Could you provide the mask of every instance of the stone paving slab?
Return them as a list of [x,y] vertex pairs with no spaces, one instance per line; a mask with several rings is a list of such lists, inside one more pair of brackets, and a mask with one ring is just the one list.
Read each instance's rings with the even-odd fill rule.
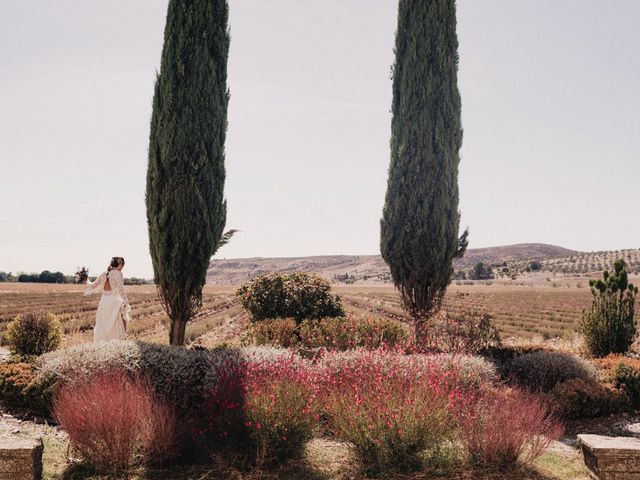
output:
[[0,480],[41,480],[42,476],[42,467],[43,443],[41,438],[32,439],[16,437],[0,437]]
[[593,476],[600,480],[640,480],[640,439],[631,437],[611,437],[599,435],[583,434],[577,436],[582,451],[585,464]]

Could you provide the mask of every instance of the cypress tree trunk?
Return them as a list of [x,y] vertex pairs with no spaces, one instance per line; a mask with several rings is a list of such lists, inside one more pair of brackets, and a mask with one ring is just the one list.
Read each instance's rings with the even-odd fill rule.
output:
[[184,345],[184,342],[186,330],[186,324],[189,319],[184,319],[180,317],[173,318],[171,321],[169,334],[170,338],[170,345]]
[[202,304],[202,292],[210,259],[218,247],[226,221],[224,150],[227,122],[228,91],[226,86],[229,43],[228,22],[228,6],[226,0],[169,0],[160,72],[156,79],[151,122],[146,197],[149,242],[156,284],[170,323],[170,344],[183,345],[186,325]]
[[467,231],[459,239],[458,182],[459,150],[462,142],[461,101],[457,85],[458,49],[455,0],[400,0],[395,50],[396,56],[393,72],[393,85],[391,155],[386,196],[381,223],[381,255],[390,267],[393,280],[400,293],[404,306],[415,320],[417,338],[424,332],[424,321],[440,308],[451,277],[453,258],[463,254],[467,243]]

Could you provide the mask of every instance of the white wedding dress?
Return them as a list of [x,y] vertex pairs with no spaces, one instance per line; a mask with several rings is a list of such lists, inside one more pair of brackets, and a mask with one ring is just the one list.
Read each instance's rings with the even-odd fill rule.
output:
[[[125,322],[129,321],[129,313],[130,309],[128,297],[124,288],[122,271],[113,269],[107,272],[104,272],[92,283],[87,286],[84,292],[84,295],[103,293],[99,303],[96,315],[96,321],[94,329],[94,342],[124,339],[126,336]],[[105,290],[104,287],[108,277],[111,290]]]

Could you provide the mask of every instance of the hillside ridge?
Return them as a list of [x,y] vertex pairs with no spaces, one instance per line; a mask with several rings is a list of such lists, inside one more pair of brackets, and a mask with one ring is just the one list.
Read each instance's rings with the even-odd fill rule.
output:
[[[327,279],[339,282],[350,281],[369,283],[384,283],[390,280],[389,269],[380,255],[319,255],[300,257],[260,257],[213,260],[209,268],[207,280],[208,284],[240,284],[261,274],[272,272],[281,272],[304,271],[315,273]],[[579,255],[579,252],[558,246],[540,243],[524,243],[520,244],[469,249],[463,258],[454,260],[454,269],[467,269],[479,262],[491,265],[498,265],[504,262],[511,263],[526,260],[541,260]]]

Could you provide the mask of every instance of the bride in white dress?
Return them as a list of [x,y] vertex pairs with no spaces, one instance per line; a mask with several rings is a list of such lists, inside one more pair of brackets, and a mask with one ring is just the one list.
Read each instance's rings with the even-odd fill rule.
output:
[[107,271],[102,273],[95,281],[86,287],[84,295],[103,293],[98,306],[94,331],[94,342],[122,339],[126,337],[126,326],[129,319],[130,305],[124,286],[122,270],[125,263],[123,257],[113,257]]

